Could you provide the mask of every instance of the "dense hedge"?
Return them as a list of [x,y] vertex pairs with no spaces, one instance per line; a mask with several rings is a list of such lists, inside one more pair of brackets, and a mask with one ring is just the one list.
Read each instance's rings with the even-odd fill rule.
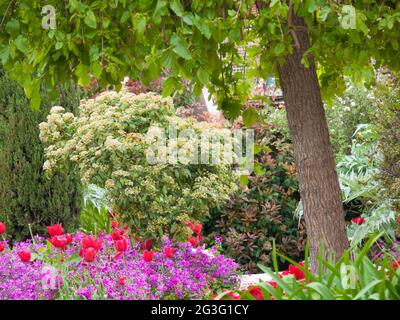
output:
[[45,120],[51,106],[55,104],[61,104],[74,113],[79,104],[78,92],[73,89],[61,89],[58,101],[52,102],[47,94],[42,93],[42,104],[39,111],[32,111],[22,89],[12,81],[0,70],[0,221],[6,221],[9,230],[8,234],[13,236],[15,240],[20,240],[30,236],[28,224],[31,224],[33,233],[42,231],[43,226],[50,225],[57,222],[62,222],[65,227],[76,226],[82,199],[81,189],[79,180],[75,175],[58,171],[47,177],[42,169],[44,161],[44,150],[39,138],[39,123]]

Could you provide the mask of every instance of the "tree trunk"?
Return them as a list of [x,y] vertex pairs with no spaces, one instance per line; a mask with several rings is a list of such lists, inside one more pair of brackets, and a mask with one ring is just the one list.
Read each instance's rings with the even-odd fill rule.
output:
[[310,249],[311,265],[316,266],[316,259],[322,244],[325,257],[332,253],[335,259],[339,259],[343,252],[348,246],[340,188],[336,171],[332,148],[329,138],[328,128],[313,57],[309,57],[309,68],[304,67],[301,62],[304,53],[309,47],[307,28],[302,18],[297,16],[293,12],[289,22],[293,24],[294,30],[294,44],[293,53],[287,56],[284,64],[278,67],[287,113],[288,122],[291,133],[294,151],[294,155],[300,187],[300,193],[303,206]]

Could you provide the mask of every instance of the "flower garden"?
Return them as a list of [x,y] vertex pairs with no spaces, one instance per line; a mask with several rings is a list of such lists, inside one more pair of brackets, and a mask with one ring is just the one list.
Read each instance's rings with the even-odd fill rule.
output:
[[400,102],[398,49],[400,5],[395,1],[340,2],[322,1],[233,1],[165,0],[143,1],[55,1],[45,7],[36,0],[0,1],[0,300],[203,300],[207,301],[278,300],[400,300]]

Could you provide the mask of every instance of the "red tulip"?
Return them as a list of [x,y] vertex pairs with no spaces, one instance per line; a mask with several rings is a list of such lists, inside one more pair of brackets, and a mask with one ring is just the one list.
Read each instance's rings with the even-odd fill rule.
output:
[[202,230],[202,224],[194,224],[192,227],[193,232],[197,234],[200,234]]
[[287,270],[283,270],[285,271],[280,272],[279,276],[281,279],[284,275],[285,276],[292,274]]
[[68,234],[66,235],[54,236],[48,240],[54,247],[59,248],[63,250],[70,244],[72,243],[72,234]]
[[[305,275],[303,271],[298,267],[293,265],[289,265],[289,273],[293,275],[294,275],[296,280],[300,280],[305,278]],[[303,267],[304,267],[304,264],[301,262],[298,264]]]
[[112,221],[112,224],[111,225],[113,229],[116,229],[118,226],[118,222],[116,221]]
[[193,227],[193,223],[190,221],[186,223],[187,226],[191,228]]
[[54,224],[56,225],[48,226],[47,228],[49,233],[51,237],[58,236],[64,234],[64,230],[61,224]]
[[115,246],[117,251],[122,252],[126,251],[128,247],[128,239],[125,237],[122,238],[122,239],[114,241]]
[[0,242],[0,252],[4,251],[5,247],[4,243],[2,242]]
[[119,240],[121,240],[124,234],[124,231],[118,228],[116,228],[114,232],[111,233],[111,237],[114,241]]
[[149,250],[152,248],[152,241],[149,239],[145,241],[144,244],[144,249]]
[[6,231],[6,225],[2,222],[0,222],[0,235],[3,235]]
[[93,236],[86,236],[82,239],[81,244],[83,248],[83,249],[92,248],[96,250],[97,251],[100,249],[101,245],[101,240],[96,238]]
[[118,284],[122,286],[124,286],[126,282],[126,278],[124,277],[125,278],[120,277],[122,278],[118,278]]
[[167,258],[172,258],[174,256],[175,250],[174,248],[170,247],[166,248],[165,247],[164,253]]
[[392,268],[396,270],[399,266],[400,268],[400,260],[396,261],[392,263]]
[[264,300],[264,295],[263,297],[262,290],[258,287],[253,287],[253,288],[249,290],[249,293],[257,300]]
[[193,247],[197,246],[199,243],[200,242],[199,237],[190,237],[188,240]]
[[146,250],[144,250],[143,255],[144,260],[147,262],[151,262],[153,260],[154,256],[154,252]]
[[355,217],[357,218],[354,218],[353,217],[352,222],[356,224],[361,225],[364,223],[364,218],[362,217]]
[[19,253],[18,251],[18,256],[19,256],[22,262],[29,262],[31,258],[31,254],[30,251],[20,251]]
[[267,284],[268,284],[274,288],[277,289],[278,285],[276,281],[272,280],[268,281],[267,280]]
[[237,293],[232,292],[228,292],[227,295],[229,297],[236,300],[240,299],[240,295]]
[[81,255],[84,261],[88,262],[92,262],[94,261],[96,257],[97,251],[96,249],[92,247],[87,247],[89,248],[85,248],[81,251]]

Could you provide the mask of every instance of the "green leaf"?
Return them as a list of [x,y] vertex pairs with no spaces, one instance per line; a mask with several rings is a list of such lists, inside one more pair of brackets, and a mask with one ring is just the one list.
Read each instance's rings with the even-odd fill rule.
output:
[[365,294],[371,289],[377,285],[378,284],[382,282],[382,281],[380,278],[379,280],[375,280],[369,283],[361,290],[358,293],[353,299],[354,300],[363,299]]
[[194,24],[201,34],[208,39],[210,39],[212,34],[209,26],[200,16],[196,15],[193,20]]
[[243,112],[243,123],[247,126],[245,127],[249,127],[256,123],[258,119],[258,115],[257,111],[253,108],[249,108]]
[[166,50],[161,54],[160,61],[162,66],[168,68],[172,68],[174,65],[176,61],[176,56],[174,53],[174,51],[169,49],[170,50]]
[[280,42],[279,43],[278,42],[274,48],[274,53],[276,56],[280,56],[285,51],[285,47],[284,43]]
[[306,4],[307,10],[310,13],[314,12],[318,7],[318,6],[315,0],[307,0]]
[[256,175],[257,176],[261,176],[265,175],[266,172],[265,171],[259,163],[256,163],[254,166],[254,171]]
[[326,20],[328,16],[331,11],[331,10],[330,6],[325,6],[320,10],[319,19],[320,21],[324,21]]
[[21,35],[20,35],[16,38],[15,42],[17,49],[26,55],[27,55],[29,51],[28,48],[29,45],[28,40]]
[[102,68],[99,62],[95,61],[97,62],[95,62],[91,65],[91,69],[94,76],[94,77],[99,78],[102,72]]
[[245,187],[246,186],[248,185],[248,181],[249,181],[248,175],[241,175],[240,178],[240,185]]
[[170,7],[175,14],[180,17],[182,17],[183,16],[185,11],[183,6],[182,5],[180,0],[173,0],[170,5]]
[[173,93],[177,86],[177,79],[173,77],[170,77],[166,79],[163,84],[163,88],[162,95],[165,96],[169,96]]
[[321,283],[317,282],[312,283],[308,284],[307,283],[306,287],[310,288],[317,292],[324,300],[335,300],[335,299],[329,288],[325,285]]
[[88,10],[86,13],[85,19],[84,20],[85,24],[91,28],[96,29],[97,27],[97,23],[95,15],[92,10]]
[[3,65],[6,64],[9,58],[9,46],[5,46],[4,49],[0,50],[0,61]]
[[129,11],[125,11],[122,15],[120,19],[120,23],[123,24],[125,24],[127,22],[131,15]]
[[167,4],[165,0],[158,0],[156,6],[156,7],[153,13],[153,20],[156,24],[160,24],[161,22],[161,17],[165,14],[166,14],[168,8],[167,7],[166,8]]
[[171,43],[173,47],[173,51],[178,55],[183,58],[187,60],[192,59],[192,57],[188,49],[188,46],[186,42],[179,36],[175,34],[174,34],[171,39]]
[[280,0],[272,0],[270,3],[269,7],[272,8],[273,7],[278,3],[280,3]]
[[137,36],[141,39],[144,34],[146,29],[147,22],[147,20],[146,16],[140,16],[136,19],[135,20],[134,25],[136,32]]
[[221,109],[226,116],[230,119],[236,119],[240,114],[241,109],[241,105],[239,102],[229,99],[224,99],[221,103],[220,105]]
[[14,38],[18,36],[20,28],[20,23],[15,19],[13,18],[6,24],[5,29],[8,34],[9,34]]
[[87,86],[90,84],[89,69],[88,67],[82,64],[79,64],[75,72],[78,78],[78,84],[82,86]]
[[197,76],[199,80],[203,85],[207,85],[209,82],[209,76],[207,72],[202,68],[199,68],[197,71]]

